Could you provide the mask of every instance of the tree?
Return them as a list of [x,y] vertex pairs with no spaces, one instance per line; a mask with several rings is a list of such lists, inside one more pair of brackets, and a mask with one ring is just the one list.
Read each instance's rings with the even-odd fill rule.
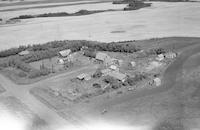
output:
[[100,78],[102,75],[102,73],[100,69],[95,70],[97,71],[91,76],[94,78]]

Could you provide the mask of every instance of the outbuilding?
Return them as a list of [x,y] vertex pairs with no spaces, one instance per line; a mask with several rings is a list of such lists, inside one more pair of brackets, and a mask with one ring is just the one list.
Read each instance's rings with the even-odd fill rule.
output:
[[153,79],[153,83],[157,86],[160,86],[161,84],[161,79],[157,77],[158,78]]
[[23,51],[22,51],[19,53],[17,53],[21,56],[28,55],[30,52],[27,50]]
[[175,58],[177,55],[177,54],[173,52],[169,52],[165,54],[165,57],[171,59]]
[[104,62],[109,58],[111,58],[105,53],[101,52],[97,52],[96,54],[96,58],[95,56],[96,60]]
[[165,58],[164,54],[159,54],[157,58],[156,56],[156,60],[160,61],[164,60],[164,56]]
[[59,56],[62,57],[66,57],[70,55],[71,54],[71,50],[69,49],[65,50],[63,50],[59,52]]
[[87,81],[91,79],[91,76],[88,74],[83,73],[79,75],[78,74],[77,79],[82,80],[86,80]]
[[112,72],[108,74],[108,75],[120,81],[124,82],[126,80],[127,76],[125,74],[115,71]]

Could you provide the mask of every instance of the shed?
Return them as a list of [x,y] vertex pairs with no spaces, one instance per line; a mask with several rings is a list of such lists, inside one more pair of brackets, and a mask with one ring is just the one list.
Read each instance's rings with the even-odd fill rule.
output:
[[164,59],[164,55],[163,54],[159,54],[157,58],[156,56],[156,60],[161,61]]
[[136,66],[136,62],[132,61],[133,62],[130,62],[132,67],[135,67]]
[[76,77],[81,80],[82,80],[88,75],[84,73],[81,74]]
[[27,50],[23,51],[22,51],[19,53],[17,53],[21,56],[28,55],[30,52]]
[[68,61],[68,58],[66,57],[64,58],[59,58],[57,62],[59,64],[63,64]]
[[161,79],[160,78],[156,78],[152,80],[154,81],[152,82],[154,82],[156,86],[160,86],[161,84]]
[[103,61],[103,62],[107,60],[109,58],[110,58],[106,53],[98,52],[96,54],[96,58],[95,56],[96,60]]
[[65,50],[63,50],[59,52],[59,56],[63,57],[67,57],[71,52],[71,50],[69,49]]
[[175,58],[177,55],[177,54],[173,52],[169,52],[165,54],[165,57],[171,59]]
[[91,76],[88,74],[83,73],[81,74],[76,77],[80,80],[86,80],[87,81],[91,79]]
[[125,74],[115,71],[112,72],[108,74],[108,75],[114,78],[119,80],[120,81],[124,82],[126,80],[127,76]]
[[109,68],[112,70],[119,70],[117,66],[115,65],[111,65]]

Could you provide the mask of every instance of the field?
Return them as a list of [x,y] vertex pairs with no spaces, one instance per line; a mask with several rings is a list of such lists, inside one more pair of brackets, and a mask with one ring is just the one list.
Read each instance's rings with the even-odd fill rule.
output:
[[[182,36],[192,36],[194,37],[199,35],[199,16],[199,3],[176,3],[156,2],[152,4],[152,7],[142,9],[134,11],[125,11],[110,12],[95,14],[88,16],[69,17],[49,18],[45,18],[24,20],[20,23],[12,25],[2,25],[0,32],[1,49],[22,45],[42,43],[49,41],[55,40],[72,39],[82,39],[102,41],[117,41],[130,40],[145,39],[155,37]],[[114,31],[120,33],[111,33]],[[91,7],[89,4],[87,8]],[[5,38],[9,36],[9,39]],[[109,3],[106,4],[110,5]]]
[[0,83],[0,94],[6,91],[5,88],[2,87]]
[[[0,128],[13,129],[18,129],[24,130],[28,128],[31,129],[47,129],[49,128],[46,122],[33,112],[24,104],[18,99],[17,98],[12,96],[7,96],[9,97],[0,97],[0,111],[1,113],[0,118],[1,122],[5,122],[5,124],[1,124]],[[8,123],[7,120],[8,121],[13,124],[11,125],[6,124]],[[5,117],[2,117],[3,116]]]

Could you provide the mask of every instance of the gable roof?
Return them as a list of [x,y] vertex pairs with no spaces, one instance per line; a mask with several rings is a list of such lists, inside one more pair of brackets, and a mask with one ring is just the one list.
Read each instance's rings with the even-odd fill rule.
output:
[[127,76],[125,74],[118,72],[114,71],[108,74],[108,75],[121,81],[123,81]]
[[97,52],[96,55],[96,59],[102,61],[106,60],[106,59],[110,57],[105,53],[99,52]]
[[24,50],[26,51],[22,51],[19,53],[18,54],[22,56],[22,55],[26,55],[30,53],[28,50]]
[[71,50],[69,49],[65,50],[63,50],[59,52],[59,56],[60,54],[63,58],[64,57],[68,56],[71,52]]

